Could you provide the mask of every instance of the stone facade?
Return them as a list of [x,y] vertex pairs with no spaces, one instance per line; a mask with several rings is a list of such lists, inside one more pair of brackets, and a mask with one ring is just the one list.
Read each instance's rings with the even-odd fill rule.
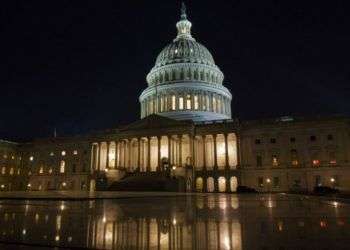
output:
[[87,190],[104,189],[127,174],[144,173],[162,173],[168,171],[177,178],[183,179],[187,191],[212,192],[235,192],[238,185],[245,185],[264,192],[299,191],[311,190],[318,185],[331,186],[346,191],[350,191],[350,168],[349,164],[350,150],[349,140],[350,134],[349,119],[342,117],[314,118],[281,118],[273,120],[246,121],[230,120],[196,123],[189,121],[178,121],[156,115],[152,115],[122,128],[81,137],[63,138],[55,138],[34,141],[30,143],[20,144],[1,141],[1,167],[0,184],[1,190]]

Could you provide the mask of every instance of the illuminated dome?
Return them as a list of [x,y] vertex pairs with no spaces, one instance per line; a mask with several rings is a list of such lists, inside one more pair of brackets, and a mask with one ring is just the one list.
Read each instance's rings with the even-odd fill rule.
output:
[[206,65],[215,66],[214,60],[210,52],[202,45],[194,40],[186,39],[177,39],[171,43],[164,48],[157,58],[156,62],[155,67],[156,68],[166,65],[177,63],[197,63]]
[[142,92],[140,97],[141,109],[141,119],[151,114],[157,114],[179,120],[184,120],[188,119],[196,121],[201,121],[227,119],[231,119],[231,104],[232,96],[228,89],[222,85],[224,76],[220,69],[215,64],[213,57],[206,47],[199,43],[192,37],[191,32],[192,23],[187,19],[185,6],[183,4],[182,8],[181,19],[176,25],[178,33],[176,38],[161,51],[157,58],[155,65],[146,78],[148,84],[148,88]]

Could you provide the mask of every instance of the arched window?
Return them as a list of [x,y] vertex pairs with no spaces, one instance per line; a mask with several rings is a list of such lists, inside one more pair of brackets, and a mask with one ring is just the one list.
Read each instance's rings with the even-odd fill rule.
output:
[[63,160],[61,160],[60,165],[60,173],[65,173],[65,161]]
[[200,177],[199,176],[196,180],[196,191],[198,192],[202,192],[203,190],[203,179]]
[[207,180],[207,191],[210,192],[214,192],[214,181],[213,177],[208,177]]
[[226,181],[225,177],[219,177],[218,180],[218,186],[219,192],[225,192],[226,190]]
[[238,177],[232,176],[230,179],[230,191],[232,192],[236,192],[237,190],[238,183],[237,178]]

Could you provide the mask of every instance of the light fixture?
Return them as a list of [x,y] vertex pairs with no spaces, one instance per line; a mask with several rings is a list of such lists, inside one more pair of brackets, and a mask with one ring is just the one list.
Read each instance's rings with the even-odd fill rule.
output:
[[266,181],[268,183],[272,182],[271,181],[270,178],[267,178]]

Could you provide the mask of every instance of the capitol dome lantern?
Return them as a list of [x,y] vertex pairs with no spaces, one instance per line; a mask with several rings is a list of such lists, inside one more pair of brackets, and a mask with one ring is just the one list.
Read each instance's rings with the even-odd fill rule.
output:
[[216,65],[213,57],[206,47],[201,44],[194,39],[191,34],[192,23],[187,19],[186,8],[183,3],[181,11],[181,19],[176,23],[177,31],[177,37],[161,51],[157,58],[154,66],[149,73],[146,78],[148,86],[142,93],[139,98],[141,106],[141,119],[149,115],[156,114],[178,120],[186,120],[201,121],[231,119],[231,104],[232,96],[228,89],[222,85],[224,75]]

